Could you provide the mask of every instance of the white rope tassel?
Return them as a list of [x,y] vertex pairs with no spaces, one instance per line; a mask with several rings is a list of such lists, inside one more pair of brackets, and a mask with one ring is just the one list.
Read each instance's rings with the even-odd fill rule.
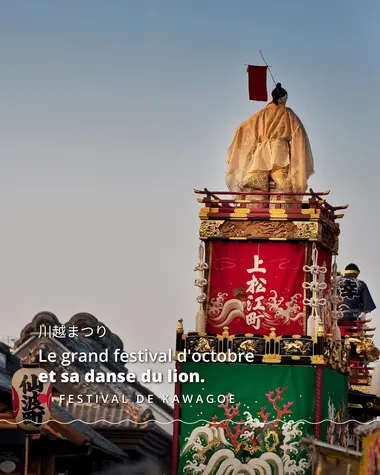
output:
[[324,328],[324,324],[320,310],[321,307],[327,304],[327,299],[319,297],[321,290],[325,290],[327,286],[326,282],[321,282],[321,276],[327,273],[327,268],[318,265],[318,251],[316,245],[313,243],[312,254],[312,265],[310,266],[305,265],[303,268],[304,272],[308,273],[312,275],[312,282],[303,282],[303,288],[311,291],[312,295],[310,299],[304,299],[303,304],[311,307],[311,313],[308,319],[307,328],[307,332],[308,336],[316,337],[318,333],[318,329],[321,324]]
[[335,256],[332,268],[331,291],[331,297],[332,309],[331,313],[332,319],[332,331],[333,339],[337,341],[341,341],[341,332],[337,322],[343,317],[343,312],[338,309],[338,305],[344,300],[338,295],[337,270],[337,265],[336,258]]
[[196,317],[196,332],[205,332],[206,322],[206,314],[204,308],[204,303],[207,297],[205,291],[204,293],[204,288],[208,283],[204,276],[205,271],[208,270],[208,265],[205,261],[205,251],[204,244],[202,241],[199,246],[198,255],[198,265],[194,269],[194,271],[198,271],[198,279],[195,280],[195,285],[200,288],[200,294],[197,298],[197,302],[199,303],[200,307]]

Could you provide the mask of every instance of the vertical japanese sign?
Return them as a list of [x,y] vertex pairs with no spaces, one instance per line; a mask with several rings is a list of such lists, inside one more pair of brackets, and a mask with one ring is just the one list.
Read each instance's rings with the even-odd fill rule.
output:
[[206,331],[212,333],[221,333],[224,326],[228,326],[231,333],[256,333],[269,335],[271,327],[276,328],[277,335],[305,333],[304,289],[305,273],[303,268],[306,263],[306,243],[274,242],[224,242],[216,241],[210,243],[209,269],[209,288],[207,306],[207,322]]
[[261,321],[265,307],[262,302],[267,289],[267,280],[259,274],[267,274],[267,269],[263,267],[263,260],[257,255],[253,255],[253,268],[247,269],[247,273],[251,276],[249,281],[245,283],[248,285],[246,292],[247,296],[247,311],[246,318],[247,324],[252,326],[256,331],[261,327]]
[[35,365],[31,364],[23,367],[15,373],[12,379],[12,393],[13,413],[16,421],[21,429],[28,431],[40,430],[43,424],[47,422],[50,418],[50,414],[52,402],[52,387],[51,383],[44,383],[39,380],[39,375],[47,372]]

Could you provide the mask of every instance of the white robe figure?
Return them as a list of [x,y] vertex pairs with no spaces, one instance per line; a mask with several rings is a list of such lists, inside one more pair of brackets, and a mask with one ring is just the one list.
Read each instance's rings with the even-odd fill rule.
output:
[[[306,191],[309,177],[314,173],[314,162],[308,137],[305,129],[299,118],[290,108],[286,107],[287,94],[280,83],[272,93],[273,101],[264,108],[256,113],[238,127],[227,154],[227,169],[226,180],[229,190],[233,192],[269,191],[269,183],[272,179],[274,183],[274,191],[303,193]],[[263,196],[254,199],[264,199],[267,197]]]

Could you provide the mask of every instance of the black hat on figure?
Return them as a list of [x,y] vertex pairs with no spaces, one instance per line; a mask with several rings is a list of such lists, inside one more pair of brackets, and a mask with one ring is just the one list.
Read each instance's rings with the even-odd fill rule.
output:
[[281,83],[277,83],[276,88],[272,91],[272,95],[273,103],[277,105],[278,105],[280,98],[283,99],[281,102],[285,102],[287,98],[288,94],[286,90],[282,88],[282,87]]
[[345,269],[345,274],[348,275],[358,275],[360,274],[360,270],[356,264],[352,263],[348,264]]

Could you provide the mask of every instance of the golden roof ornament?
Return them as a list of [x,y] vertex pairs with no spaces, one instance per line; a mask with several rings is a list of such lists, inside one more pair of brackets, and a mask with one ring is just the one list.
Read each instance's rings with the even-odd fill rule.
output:
[[184,330],[183,325],[183,319],[179,319],[177,325],[177,333],[183,333]]
[[275,339],[276,337],[276,333],[275,328],[270,328],[270,338]]

